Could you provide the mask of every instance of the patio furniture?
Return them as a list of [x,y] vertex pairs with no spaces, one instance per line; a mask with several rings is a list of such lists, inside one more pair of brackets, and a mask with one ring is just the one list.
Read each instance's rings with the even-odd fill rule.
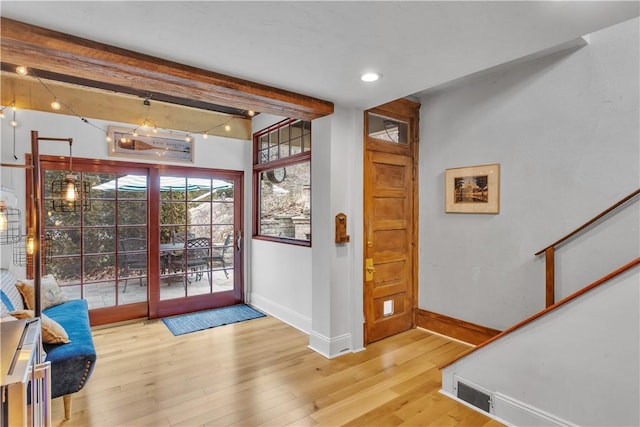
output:
[[206,268],[206,270],[210,286],[212,285],[211,268],[211,239],[203,237],[198,238],[192,238],[187,240],[186,249],[186,257],[185,252],[171,257],[171,268],[175,271],[181,270],[194,273],[198,282],[201,279]]
[[[146,239],[140,238],[124,238],[119,241],[120,248],[119,263],[120,267],[123,269],[124,283],[125,283],[123,293],[126,292],[127,284],[132,271],[144,271],[146,274],[147,268],[147,245]],[[142,280],[143,276],[139,276],[139,283],[142,287]]]
[[224,243],[222,247],[214,247],[214,252],[212,255],[212,261],[219,261],[222,265],[224,273],[227,279],[230,278],[226,268],[225,260],[225,256],[227,251],[231,246],[230,244],[232,235],[228,234],[225,239]]

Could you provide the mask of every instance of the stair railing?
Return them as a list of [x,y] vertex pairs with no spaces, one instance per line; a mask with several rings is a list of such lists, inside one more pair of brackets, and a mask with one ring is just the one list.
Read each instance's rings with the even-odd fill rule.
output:
[[480,349],[487,346],[492,343],[542,317],[548,313],[578,298],[584,294],[590,291],[640,264],[640,257],[637,257],[626,264],[597,280],[589,285],[536,313],[528,318],[492,337],[478,345],[469,349],[444,365],[440,366],[441,370],[453,364],[459,360]]
[[535,257],[544,253],[546,262],[545,269],[545,301],[546,307],[553,306],[555,299],[555,262],[554,257],[556,248],[582,231],[595,224],[606,216],[622,207],[628,202],[640,194],[640,188],[596,216],[557,241],[535,253]]

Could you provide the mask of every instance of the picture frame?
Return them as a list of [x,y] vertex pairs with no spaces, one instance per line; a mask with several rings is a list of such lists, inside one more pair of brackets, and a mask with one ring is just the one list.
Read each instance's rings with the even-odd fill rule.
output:
[[188,141],[183,137],[161,132],[152,132],[151,130],[141,131],[135,129],[131,129],[116,127],[109,127],[108,132],[110,137],[109,144],[109,156],[117,157],[138,158],[159,161],[172,161],[193,163],[195,145],[193,140]]
[[445,213],[467,213],[490,214],[498,214],[500,206],[500,164],[492,164],[445,169]]

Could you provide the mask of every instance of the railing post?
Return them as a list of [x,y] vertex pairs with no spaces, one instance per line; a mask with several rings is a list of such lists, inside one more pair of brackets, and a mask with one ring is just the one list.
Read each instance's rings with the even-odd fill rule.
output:
[[546,308],[554,304],[555,294],[555,280],[554,275],[555,271],[554,262],[554,246],[545,249],[546,269],[546,281],[545,298]]

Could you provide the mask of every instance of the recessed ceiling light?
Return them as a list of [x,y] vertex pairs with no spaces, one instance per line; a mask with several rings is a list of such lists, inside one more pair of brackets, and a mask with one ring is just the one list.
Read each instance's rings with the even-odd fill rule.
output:
[[361,75],[361,80],[365,82],[374,82],[383,76],[381,74],[373,72],[369,72]]

